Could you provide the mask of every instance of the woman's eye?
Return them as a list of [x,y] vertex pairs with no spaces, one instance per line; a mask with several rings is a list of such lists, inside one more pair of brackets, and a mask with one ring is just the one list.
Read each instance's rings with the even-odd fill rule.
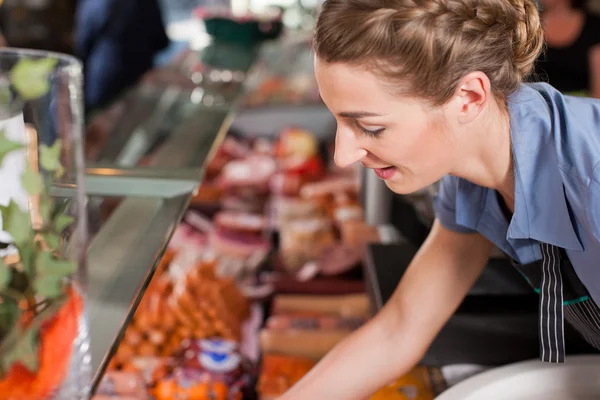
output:
[[381,134],[385,129],[386,128],[368,129],[364,127],[358,123],[356,123],[356,125],[360,130],[360,131],[366,135],[371,137],[375,137],[375,138],[381,135]]

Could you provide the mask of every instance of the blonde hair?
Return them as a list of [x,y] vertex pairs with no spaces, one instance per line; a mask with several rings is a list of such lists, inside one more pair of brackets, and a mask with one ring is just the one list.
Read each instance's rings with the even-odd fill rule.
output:
[[319,15],[314,36],[314,51],[320,60],[331,63],[341,62],[371,68],[387,82],[391,83],[404,94],[415,96],[428,100],[435,105],[442,105],[451,98],[459,82],[468,72],[481,71],[489,77],[494,94],[505,100],[530,74],[543,46],[544,36],[538,10],[533,0],[326,0]]

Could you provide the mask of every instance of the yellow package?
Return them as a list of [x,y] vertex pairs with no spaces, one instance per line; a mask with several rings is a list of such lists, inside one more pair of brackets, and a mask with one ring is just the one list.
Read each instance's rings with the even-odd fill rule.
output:
[[427,367],[417,367],[408,374],[400,378],[394,382],[384,387],[374,394],[369,400],[434,400],[435,395],[432,386],[431,378]]

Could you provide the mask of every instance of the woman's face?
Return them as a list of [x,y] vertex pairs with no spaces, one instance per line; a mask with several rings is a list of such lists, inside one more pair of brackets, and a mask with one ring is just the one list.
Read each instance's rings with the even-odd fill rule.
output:
[[454,127],[448,121],[448,112],[445,107],[434,109],[428,106],[425,102],[394,95],[379,82],[375,75],[360,68],[340,63],[327,63],[315,60],[315,72],[322,99],[337,119],[335,163],[342,168],[358,162],[369,168],[374,169],[376,174],[383,179],[391,190],[401,194],[412,193],[433,183],[451,171],[459,157],[459,146]]

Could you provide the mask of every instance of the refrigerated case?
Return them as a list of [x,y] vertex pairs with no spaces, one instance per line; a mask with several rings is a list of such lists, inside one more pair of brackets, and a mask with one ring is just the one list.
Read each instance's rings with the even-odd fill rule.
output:
[[[116,112],[106,111],[110,120],[104,125],[109,127],[102,140],[94,144],[98,149],[89,153],[91,159],[87,171],[88,211],[90,215],[89,272],[89,307],[88,312],[95,390],[117,346],[123,333],[146,289],[173,233],[203,179],[205,165],[224,137],[236,111],[240,95],[244,90],[244,82],[260,50],[253,47],[240,48],[222,44],[211,43],[201,49],[187,51],[165,68],[152,72],[137,86],[126,94],[114,105]],[[56,190],[70,190],[68,186]]]

